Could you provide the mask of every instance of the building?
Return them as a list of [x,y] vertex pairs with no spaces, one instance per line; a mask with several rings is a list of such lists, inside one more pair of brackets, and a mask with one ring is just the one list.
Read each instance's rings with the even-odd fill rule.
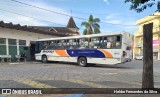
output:
[[70,17],[68,24],[66,27],[55,27],[37,26],[22,26],[19,24],[5,23],[2,21],[0,21],[0,55],[11,55],[13,61],[14,59],[15,61],[15,56],[18,55],[20,55],[21,52],[25,52],[26,55],[28,60],[33,59],[34,59],[35,43],[33,42],[39,39],[46,38],[61,37],[68,36],[79,35],[78,28],[75,23],[72,17]]
[[135,56],[139,55],[143,55],[143,25],[146,24],[154,22],[153,23],[153,59],[157,59],[160,60],[160,40],[159,42],[160,38],[160,12],[157,12],[153,14],[145,17],[136,21],[136,24],[140,25],[139,26],[138,30],[136,32],[135,30],[134,37],[134,45],[133,54],[133,58],[135,58]]

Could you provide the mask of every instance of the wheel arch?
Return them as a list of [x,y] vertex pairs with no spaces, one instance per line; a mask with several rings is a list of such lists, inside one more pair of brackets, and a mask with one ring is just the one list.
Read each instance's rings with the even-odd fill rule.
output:
[[42,56],[40,57],[46,56],[47,58],[47,55],[46,54],[42,54]]

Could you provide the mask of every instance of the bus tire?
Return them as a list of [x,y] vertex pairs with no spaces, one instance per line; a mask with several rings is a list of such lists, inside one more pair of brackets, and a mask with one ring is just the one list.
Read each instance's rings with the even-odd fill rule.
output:
[[47,57],[48,56],[44,55],[42,57],[42,63],[47,63],[48,61]]
[[87,59],[84,57],[79,57],[78,60],[78,65],[84,67],[88,66],[87,65]]

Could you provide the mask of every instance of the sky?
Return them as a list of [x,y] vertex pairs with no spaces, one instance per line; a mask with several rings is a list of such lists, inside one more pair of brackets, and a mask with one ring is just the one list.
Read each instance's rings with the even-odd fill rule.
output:
[[[130,3],[124,3],[124,0],[16,0],[27,4],[35,6],[52,11],[52,12],[47,11],[29,6],[18,3],[11,0],[0,0],[0,21],[4,21],[6,23],[11,22],[14,24],[26,25],[31,26],[44,26],[61,27],[65,27],[67,24],[70,17],[72,15],[74,19],[76,24],[79,29],[79,32],[82,34],[84,27],[80,24],[84,21],[88,21],[84,19],[88,19],[90,14],[92,14],[94,18],[99,18],[101,22],[100,24],[99,22],[101,34],[102,33],[106,33],[119,32],[123,31],[128,32],[132,34],[137,30],[138,30],[138,25],[136,26],[128,26],[131,25],[136,25],[136,21],[144,17],[154,13],[156,10],[156,6],[147,9],[140,13],[135,12],[134,10],[130,10],[129,7],[130,7]],[[115,24],[123,24],[121,25],[113,25]],[[112,23],[113,24],[108,24],[108,23]]]

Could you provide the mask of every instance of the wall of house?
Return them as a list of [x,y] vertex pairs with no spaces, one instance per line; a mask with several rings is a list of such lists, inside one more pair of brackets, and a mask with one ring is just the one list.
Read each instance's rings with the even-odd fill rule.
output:
[[30,42],[31,41],[35,41],[39,39],[46,38],[52,38],[57,36],[55,36],[47,35],[35,33],[34,32],[30,32],[18,30],[11,29],[5,28],[1,28],[0,26],[0,34],[1,36],[0,37],[13,39],[17,39],[26,40],[26,46],[29,46]]
[[[5,38],[5,42],[7,43],[4,44],[0,44],[0,55],[11,55],[12,57],[12,61],[16,60],[15,59],[15,55],[20,55],[20,53],[24,51],[26,54],[29,61],[30,58],[30,43],[31,41],[35,41],[39,39],[46,38],[51,38],[56,37],[58,36],[53,36],[49,35],[39,34],[37,33],[24,31],[11,29],[7,28],[4,28],[0,27],[0,38]],[[15,44],[11,44],[9,41],[10,39],[14,39],[12,40],[16,39],[16,43]],[[21,45],[19,43],[20,40],[25,40],[26,43]]]

